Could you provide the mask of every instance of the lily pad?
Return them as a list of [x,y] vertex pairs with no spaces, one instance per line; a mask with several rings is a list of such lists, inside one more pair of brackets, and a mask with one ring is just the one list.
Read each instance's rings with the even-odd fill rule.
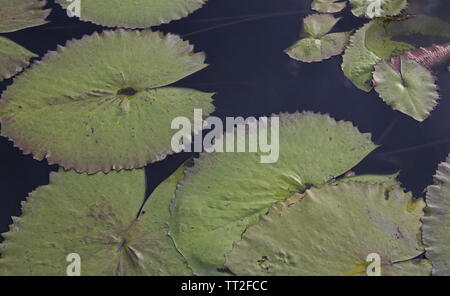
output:
[[382,59],[366,47],[366,35],[367,31],[373,24],[372,22],[363,26],[363,27],[356,31],[354,35],[350,37],[349,45],[345,51],[343,58],[342,69],[346,77],[353,82],[355,86],[364,91],[368,92],[372,90],[372,74],[374,66]]
[[44,24],[46,23],[45,19],[46,19],[50,12],[50,10],[45,10],[42,8],[46,5],[46,1],[34,0],[0,0],[0,33],[12,32],[19,30]]
[[334,56],[341,54],[345,48],[348,42],[350,36],[350,32],[342,32],[340,33],[334,33],[328,34],[320,38],[316,38],[310,37],[302,39],[286,50],[286,53],[292,58],[304,62],[316,62],[328,59]]
[[401,59],[400,66],[400,73],[393,69],[387,62],[383,61],[375,66],[375,71],[373,75],[375,85],[375,89],[386,103],[394,109],[399,111],[412,117],[418,121],[422,121],[426,119],[437,104],[437,101],[439,97],[438,88],[435,82],[436,80],[429,70],[412,60]]
[[304,32],[306,36],[320,37],[330,32],[335,25],[339,22],[340,18],[336,18],[330,14],[313,14],[315,15],[310,15],[304,18],[303,23]]
[[13,42],[6,38],[0,36],[0,80],[9,78],[13,76],[19,72],[28,65],[31,58],[36,57],[36,55],[17,44]]
[[377,147],[370,141],[370,135],[361,133],[349,122],[337,122],[328,116],[309,113],[281,114],[279,137],[279,160],[274,163],[260,163],[260,153],[245,152],[237,153],[214,153],[202,154],[193,167],[186,170],[186,178],[179,185],[174,202],[170,224],[170,234],[179,250],[187,260],[196,275],[215,274],[223,267],[225,260],[224,255],[231,250],[233,242],[240,240],[242,234],[247,227],[257,223],[261,214],[265,213],[275,202],[282,200],[313,185],[320,186],[329,180],[346,172]]
[[346,6],[346,2],[338,2],[338,0],[313,0],[311,7],[314,10],[324,13],[336,13],[342,11]]
[[305,275],[309,276],[366,275],[368,267],[371,262],[367,260],[369,254],[376,254],[381,258],[380,267],[381,275],[430,275],[431,265],[423,260],[412,260],[424,251],[420,241],[420,218],[423,214],[424,203],[422,199],[414,200],[411,194],[405,194],[400,187],[388,188],[381,185],[373,185],[362,183],[346,183],[340,185],[308,190],[303,198],[296,202],[291,201],[278,203],[267,213],[263,215],[260,222],[246,230],[241,241],[235,243],[232,252],[227,255],[226,265],[235,275]]
[[352,7],[352,12],[355,16],[362,17],[373,18],[377,17],[394,16],[399,14],[403,10],[407,7],[407,0],[349,0]]
[[400,40],[420,39],[420,36],[426,36],[437,43],[442,42],[442,39],[450,41],[450,23],[444,21],[437,18],[424,15],[418,15],[399,21],[389,21],[381,19],[373,21],[367,32],[366,37],[365,44],[367,48],[381,58],[387,60],[395,56],[401,55],[408,51],[414,50],[416,46]]
[[[111,27],[140,28],[145,28],[180,19],[187,16],[192,12],[200,8],[205,4],[207,0],[124,0],[110,0],[106,1],[88,0],[82,0],[80,3],[80,19],[84,21],[89,21],[101,25]],[[55,0],[64,8],[70,8],[71,2],[64,0]]]
[[2,125],[2,135],[10,138],[26,153],[32,153],[35,159],[47,158],[50,163],[56,163],[68,169],[92,173],[103,171],[137,168],[161,159],[171,152],[171,138],[176,131],[171,129],[171,122],[175,117],[182,116],[193,119],[194,108],[202,109],[205,116],[212,112],[211,94],[193,90],[166,86],[204,68],[204,54],[194,53],[191,45],[174,35],[168,35],[147,31],[133,31],[117,30],[88,36],[78,41],[70,41],[66,47],[59,47],[56,52],[50,52],[38,63],[16,78],[13,84],[4,92],[0,108],[0,121]]
[[450,155],[446,161],[440,164],[434,177],[435,183],[427,188],[425,215],[422,219],[423,223],[423,240],[426,247],[426,256],[431,262],[433,266],[432,274],[438,276],[446,276],[450,275],[450,247],[449,243],[450,237]]
[[137,213],[144,200],[146,188],[144,169],[130,171],[112,172],[106,175],[102,173],[94,175],[78,174],[73,171],[54,173],[50,177],[50,184],[39,188],[31,194],[23,205],[23,217],[15,218],[10,232],[3,234],[6,240],[0,246],[0,275],[65,275],[68,263],[65,258],[71,253],[79,254],[81,261],[80,270],[82,275],[187,275],[191,273],[180,254],[175,249],[173,243],[167,235],[167,221],[169,214],[169,204],[174,194],[177,182],[183,176],[182,169],[178,171],[156,189],[144,207],[145,213],[136,218]]
[[284,51],[292,58],[304,62],[316,62],[324,60],[340,54],[344,49],[349,40],[350,34],[349,32],[335,33],[327,34],[339,20],[339,18],[335,18],[329,14],[317,14],[306,17],[304,20],[304,35],[306,36]]

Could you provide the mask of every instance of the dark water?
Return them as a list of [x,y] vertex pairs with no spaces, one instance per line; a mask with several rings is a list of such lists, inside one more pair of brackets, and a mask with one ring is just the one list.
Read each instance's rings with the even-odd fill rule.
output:
[[[344,76],[340,69],[341,56],[321,63],[308,64],[296,62],[284,54],[283,50],[299,39],[302,17],[309,13],[309,1],[301,0],[210,0],[207,5],[187,18],[159,27],[161,31],[179,34],[194,43],[197,51],[206,51],[208,68],[176,84],[206,91],[218,92],[215,96],[216,116],[261,116],[275,113],[308,110],[329,114],[336,119],[352,121],[363,132],[371,132],[374,141],[381,146],[355,168],[357,173],[390,173],[401,171],[399,181],[416,196],[421,196],[426,186],[432,183],[432,178],[438,163],[442,161],[450,151],[450,74],[445,67],[433,70],[439,78],[441,102],[429,119],[421,123],[393,110],[379,99],[376,93],[367,94],[356,89]],[[30,155],[25,156],[4,138],[0,138],[0,233],[7,231],[11,216],[20,216],[20,202],[26,198],[27,194],[39,186],[47,184],[49,172],[57,170],[57,166],[48,166],[46,161],[36,162]],[[54,9],[49,19],[52,23],[4,35],[40,55],[71,39],[102,30],[101,27],[68,18],[63,10],[53,4],[49,4]],[[188,158],[190,154],[179,154],[147,167],[150,185],[149,192]],[[446,17],[450,15],[450,1],[419,0],[427,13]],[[346,11],[343,20],[336,26],[336,31],[352,30],[364,23]],[[245,21],[239,16],[258,15],[256,19]],[[10,80],[0,84],[0,90],[4,89]]]

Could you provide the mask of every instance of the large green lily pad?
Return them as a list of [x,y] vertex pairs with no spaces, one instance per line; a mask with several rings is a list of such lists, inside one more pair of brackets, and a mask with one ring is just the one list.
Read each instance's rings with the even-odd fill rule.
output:
[[204,54],[194,53],[191,45],[174,35],[165,35],[148,31],[133,31],[117,30],[85,37],[81,40],[68,42],[67,47],[61,47],[55,52],[51,52],[41,61],[19,76],[4,93],[0,108],[0,121],[2,125],[2,135],[8,137],[26,153],[32,153],[35,159],[47,158],[50,163],[57,163],[68,169],[92,173],[114,169],[142,167],[148,163],[164,158],[171,151],[171,138],[177,131],[171,129],[171,122],[175,117],[182,116],[193,119],[194,108],[202,109],[205,117],[212,111],[211,94],[188,89],[164,87],[204,68]]
[[112,172],[106,175],[102,173],[94,175],[78,174],[72,171],[53,173],[50,178],[50,184],[39,188],[31,194],[23,205],[23,217],[15,218],[10,232],[3,234],[6,240],[0,246],[0,275],[66,275],[66,269],[69,264],[65,258],[71,253],[78,253],[81,259],[81,275],[189,275],[191,272],[167,235],[168,228],[169,204],[174,195],[177,182],[183,177],[182,168],[178,171],[156,189],[144,207],[145,213],[136,219],[137,213],[144,200],[146,188],[144,169],[130,171]]
[[43,8],[46,4],[45,0],[42,1],[38,0],[0,0],[0,33],[11,32],[19,30],[44,24],[46,23],[45,19],[46,19],[50,12],[50,10],[44,10]]
[[184,255],[196,275],[213,274],[224,265],[225,259],[224,255],[231,250],[233,242],[240,240],[242,232],[249,226],[258,222],[260,216],[276,202],[314,185],[320,186],[332,178],[346,172],[358,163],[376,147],[370,140],[370,135],[361,133],[349,122],[337,122],[328,116],[309,113],[281,114],[279,141],[279,160],[274,163],[260,163],[260,153],[243,152],[239,153],[214,153],[204,154],[195,162],[195,166],[186,170],[186,176],[177,189],[176,199],[174,201],[170,226],[170,235],[173,237],[179,251]]
[[388,187],[363,183],[346,183],[338,185],[329,185],[319,189],[308,190],[301,200],[280,202],[262,217],[260,222],[246,230],[241,241],[235,243],[231,253],[227,254],[226,266],[236,275],[306,275],[310,276],[339,275],[367,275],[367,269],[370,263],[366,260],[369,254],[378,254],[381,260],[380,275],[430,275],[431,265],[424,260],[411,260],[424,251],[420,241],[420,218],[423,214],[424,203],[422,199],[414,200],[410,194],[405,194],[399,186]]
[[373,18],[378,17],[393,16],[398,15],[401,11],[405,9],[407,5],[407,0],[349,0],[352,7],[352,12],[355,16]]
[[36,55],[17,44],[13,42],[6,38],[0,36],[0,80],[6,79],[11,77],[19,72],[29,64],[29,60],[33,57],[36,57]]
[[[84,21],[89,21],[100,25],[112,27],[139,28],[144,28],[165,23],[185,17],[192,12],[200,8],[205,4],[207,0],[110,0],[106,1],[88,0],[81,0],[80,5],[80,19]],[[56,0],[63,8],[68,8],[71,3],[65,0]]]
[[316,14],[308,16],[304,20],[304,38],[301,39],[285,51],[291,58],[305,62],[316,62],[324,60],[340,54],[344,49],[349,40],[350,34],[349,32],[334,33],[329,33],[333,27],[340,19],[336,18],[329,14]]
[[383,61],[376,65],[374,74],[373,74],[375,89],[383,100],[394,109],[406,114],[412,117],[418,121],[422,121],[426,119],[437,104],[437,101],[439,97],[438,88],[435,82],[436,80],[429,70],[412,60],[407,60],[402,58],[400,62],[400,71],[398,72],[391,67],[387,62]]
[[422,218],[423,224],[423,238],[426,249],[426,256],[431,262],[433,266],[432,274],[438,276],[446,276],[450,275],[450,247],[449,243],[450,239],[450,155],[446,161],[440,164],[434,177],[435,183],[427,188],[425,216]]

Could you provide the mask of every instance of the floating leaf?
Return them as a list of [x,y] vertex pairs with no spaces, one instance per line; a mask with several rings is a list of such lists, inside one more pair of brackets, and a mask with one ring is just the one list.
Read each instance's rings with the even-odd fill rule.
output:
[[303,23],[304,32],[306,36],[317,37],[321,37],[330,32],[332,28],[336,25],[340,18],[336,18],[330,14],[314,14],[304,18]]
[[76,253],[80,255],[81,263],[81,275],[190,275],[189,270],[180,254],[176,250],[167,234],[167,221],[169,214],[169,204],[174,194],[177,182],[183,175],[181,169],[159,186],[149,199],[144,209],[146,212],[136,219],[137,212],[144,199],[145,191],[145,174],[143,169],[129,171],[113,172],[106,175],[102,173],[94,175],[78,174],[72,171],[55,173],[51,174],[49,185],[38,188],[23,205],[23,217],[15,218],[10,232],[4,234],[5,242],[0,245],[0,274],[9,275],[66,275],[66,269],[70,262],[65,261],[69,253]]
[[339,18],[335,18],[331,15],[327,14],[317,14],[309,16],[304,19],[304,32],[305,38],[303,38],[297,42],[285,51],[291,58],[305,62],[316,62],[324,60],[340,54],[344,49],[349,39],[350,34],[349,32],[335,33],[327,34],[339,20]]
[[394,16],[399,14],[402,10],[406,8],[407,4],[407,0],[349,0],[352,7],[352,12],[355,16],[362,17],[372,18],[377,17]]
[[324,13],[336,13],[342,11],[346,6],[346,2],[338,2],[338,0],[313,0],[311,7],[314,10]]
[[[135,0],[131,1],[117,0],[100,1],[94,0],[82,0],[80,4],[80,19],[84,21],[89,21],[100,25],[112,27],[139,28],[144,28],[164,23],[168,23],[173,20],[177,20],[187,16],[192,12],[200,8],[205,4],[207,0]],[[70,8],[71,3],[66,0],[56,0],[63,8]]]
[[173,237],[179,251],[184,255],[196,275],[214,274],[218,268],[223,268],[225,254],[231,250],[233,242],[239,240],[244,230],[249,226],[258,222],[259,216],[270,208],[273,204],[309,187],[313,184],[319,185],[336,176],[343,174],[359,162],[376,147],[370,140],[370,135],[359,133],[357,129],[347,122],[337,122],[327,116],[310,113],[281,114],[279,141],[279,160],[274,163],[260,163],[260,153],[243,152],[239,153],[214,153],[204,154],[196,161],[195,166],[187,170],[185,179],[179,185],[174,203],[170,225],[170,235]]
[[375,71],[373,75],[375,85],[375,89],[383,100],[394,109],[410,116],[419,121],[425,120],[436,105],[439,97],[438,90],[433,76],[430,71],[414,61],[410,60],[401,59],[400,66],[400,73],[393,69],[387,62],[383,61],[375,66]]
[[349,45],[345,51],[343,58],[342,69],[346,77],[352,81],[359,89],[369,92],[372,88],[372,74],[375,64],[379,62],[381,59],[371,51],[367,49],[365,44],[366,40],[366,33],[367,31],[373,23],[369,23],[358,30],[356,32],[350,39]]
[[446,276],[450,275],[450,247],[449,243],[450,237],[450,155],[446,161],[440,164],[434,177],[435,183],[427,188],[425,215],[422,219],[423,223],[423,240],[426,247],[426,256],[431,262],[433,266],[432,274],[438,276]]
[[0,0],[0,33],[11,32],[19,30],[44,24],[46,23],[45,19],[46,19],[50,12],[50,10],[43,10],[43,8],[46,4],[46,1],[32,0]]
[[412,51],[409,51],[404,54],[400,56],[394,57],[388,63],[392,68],[398,72],[400,71],[401,61],[403,59],[408,60],[412,60],[424,67],[429,68],[443,63],[450,59],[450,42],[442,45],[434,45],[430,47],[426,48],[422,47]]
[[0,80],[9,78],[13,76],[19,72],[28,65],[29,61],[32,57],[36,57],[36,55],[29,51],[6,38],[0,36]]
[[430,264],[421,260],[411,260],[424,252],[420,240],[420,218],[423,214],[424,203],[422,199],[414,200],[410,194],[405,194],[400,187],[389,188],[382,185],[371,185],[363,183],[348,183],[338,185],[331,185],[318,189],[308,190],[303,198],[296,202],[289,201],[278,203],[267,213],[263,215],[260,222],[246,230],[241,241],[235,243],[232,252],[227,255],[226,265],[235,275],[305,275],[309,276],[340,275],[367,275],[367,270],[370,263],[366,260],[369,254],[379,254],[381,261],[381,275],[430,275]]
[[342,53],[345,47],[348,42],[350,36],[350,32],[344,32],[340,33],[334,33],[328,34],[320,38],[316,38],[310,37],[302,39],[286,50],[286,53],[292,58],[300,61],[307,62],[316,62],[324,60],[340,54]]
[[85,37],[81,40],[69,42],[67,47],[59,47],[58,51],[49,53],[42,61],[18,77],[4,93],[0,113],[0,121],[2,125],[2,135],[9,137],[26,153],[32,153],[36,159],[47,158],[50,163],[57,163],[68,169],[72,168],[91,173],[116,169],[141,167],[150,162],[160,160],[171,151],[171,137],[176,131],[171,129],[171,122],[175,117],[182,116],[193,119],[193,108],[203,109],[204,116],[212,112],[211,94],[188,89],[164,87],[205,67],[203,53],[192,53],[192,46],[173,35],[163,36],[159,33],[117,30]]

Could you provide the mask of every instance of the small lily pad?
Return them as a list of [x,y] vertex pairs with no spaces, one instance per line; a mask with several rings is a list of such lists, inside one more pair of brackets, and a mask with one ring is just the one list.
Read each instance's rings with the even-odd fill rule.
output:
[[335,186],[329,185],[319,189],[310,189],[297,203],[290,200],[277,204],[263,215],[259,223],[248,228],[243,235],[242,240],[235,243],[232,251],[226,255],[226,265],[235,275],[302,275],[306,276],[367,275],[367,270],[370,263],[367,259],[370,254],[377,254],[381,260],[379,268],[381,275],[430,275],[431,265],[424,260],[413,260],[424,251],[420,240],[420,218],[423,214],[424,203],[422,199],[414,200],[411,194],[407,194],[398,186],[392,188],[381,185],[372,185],[364,183],[346,183]]
[[316,62],[324,60],[340,54],[342,53],[349,40],[350,34],[349,32],[343,32],[339,33],[335,33],[327,34],[320,38],[316,38],[310,37],[302,39],[286,50],[286,53],[292,58],[304,62]]
[[394,109],[410,116],[419,121],[425,120],[436,105],[439,97],[438,88],[435,82],[436,80],[429,70],[412,60],[401,59],[400,66],[400,73],[393,69],[387,62],[383,61],[375,66],[375,71],[373,75],[375,85],[375,89],[386,103]]
[[211,94],[189,89],[167,86],[206,67],[203,53],[193,53],[193,47],[176,36],[147,31],[135,31],[117,30],[91,35],[77,41],[68,42],[67,47],[59,47],[56,52],[50,52],[42,60],[17,77],[12,85],[3,94],[0,110],[1,134],[11,139],[26,153],[32,153],[35,159],[47,158],[50,163],[56,163],[66,168],[89,173],[141,167],[148,163],[160,160],[171,153],[171,138],[177,131],[171,129],[171,121],[179,115],[193,120],[195,108],[203,109],[204,117],[212,112]]
[[[84,21],[89,21],[101,25],[111,27],[138,28],[145,28],[169,22],[173,20],[177,20],[187,16],[192,12],[200,8],[205,4],[207,0],[123,0],[110,0],[106,1],[88,0],[81,0],[80,5],[80,13],[79,18]],[[70,8],[71,3],[66,0],[56,0],[63,8]]]
[[334,33],[327,34],[340,19],[328,14],[315,14],[305,18],[303,23],[304,29],[303,38],[284,51],[292,58],[304,62],[316,62],[324,60],[340,54],[344,49],[349,40],[350,32]]
[[23,205],[23,215],[19,218],[15,217],[10,232],[3,234],[6,240],[0,246],[0,275],[49,275],[64,276],[69,263],[65,259],[71,252],[80,255],[80,275],[187,275],[191,274],[184,260],[174,247],[173,243],[167,235],[167,221],[169,214],[169,204],[174,195],[177,182],[183,175],[182,168],[158,187],[147,202],[144,208],[145,213],[136,218],[138,211],[144,200],[146,189],[144,169],[137,169],[130,171],[112,172],[108,174],[101,173],[94,175],[78,174],[73,171],[52,173],[50,177],[50,184],[39,188],[31,194]]
[[341,2],[337,2],[340,0],[313,0],[311,7],[312,9],[322,13],[336,13],[341,11],[346,7],[346,3],[345,1]]
[[394,16],[399,14],[403,10],[407,7],[407,0],[349,0],[352,7],[352,12],[355,16],[362,17],[373,18],[377,17]]
[[303,21],[303,26],[305,35],[315,37],[320,37],[330,32],[333,27],[339,22],[340,18],[336,18],[330,14],[316,14],[305,17]]

